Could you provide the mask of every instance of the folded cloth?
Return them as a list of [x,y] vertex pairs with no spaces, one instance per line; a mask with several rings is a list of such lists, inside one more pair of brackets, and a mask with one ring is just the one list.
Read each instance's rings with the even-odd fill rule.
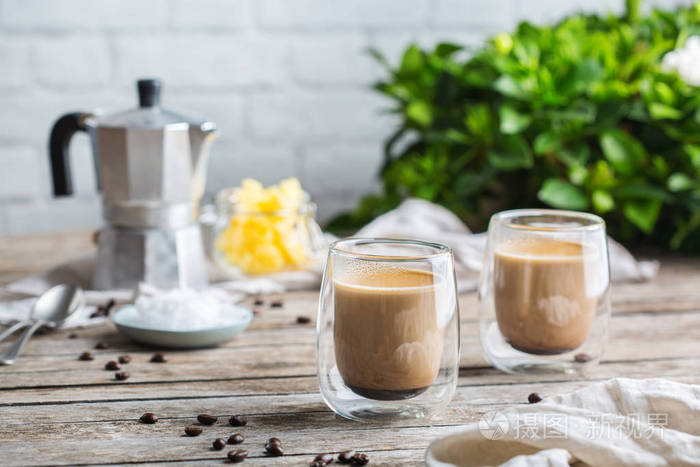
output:
[[[395,209],[378,217],[357,232],[355,237],[383,237],[426,240],[445,244],[454,250],[456,275],[460,292],[476,290],[486,238],[485,234],[473,234],[461,220],[448,210],[438,205],[419,199],[408,199]],[[113,291],[90,291],[95,258],[93,253],[56,267],[42,274],[25,278],[7,285],[6,292],[37,296],[52,286],[61,283],[70,283],[86,289],[86,300],[89,305],[99,305],[111,298],[121,301],[130,301],[133,297],[133,290]],[[237,293],[254,294],[278,293],[297,290],[313,290],[319,287],[326,255],[326,250],[317,252],[309,270],[283,272],[260,277],[225,277],[212,266],[210,273],[214,287]],[[613,240],[609,239],[612,280],[617,282],[646,280],[655,276],[659,266],[656,261],[638,261],[623,247]],[[8,307],[7,303],[0,303],[0,325],[27,317],[29,307],[18,307],[16,303]],[[326,233],[325,239],[329,243],[336,238]]]
[[595,384],[571,393],[543,399],[540,403],[525,405],[485,415],[479,422],[467,426],[465,430],[436,440],[429,447],[426,454],[426,463],[431,467],[472,466],[489,466],[526,467],[537,466],[566,467],[578,461],[580,465],[605,466],[697,466],[700,461],[700,386],[679,383],[662,379],[637,380],[621,378]]

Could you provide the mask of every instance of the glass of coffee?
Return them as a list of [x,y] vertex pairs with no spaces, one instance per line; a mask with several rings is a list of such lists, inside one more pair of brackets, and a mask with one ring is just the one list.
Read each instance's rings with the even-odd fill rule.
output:
[[330,248],[321,287],[317,325],[317,359],[320,390],[325,401],[338,415],[357,420],[405,417],[418,418],[429,417],[446,406],[455,392],[459,360],[459,316],[452,250],[443,245],[418,241],[383,239],[348,239],[335,242]]
[[610,281],[607,241],[604,221],[599,217],[588,213],[554,210],[513,210],[499,213],[491,217],[478,294],[481,343],[487,359],[496,367],[507,372],[557,372],[576,373],[597,363],[606,344],[610,305],[609,297]]

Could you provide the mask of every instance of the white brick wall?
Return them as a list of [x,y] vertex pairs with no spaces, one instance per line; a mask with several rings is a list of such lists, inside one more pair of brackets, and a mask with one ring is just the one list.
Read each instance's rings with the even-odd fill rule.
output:
[[[249,175],[269,184],[289,175],[297,176],[319,202],[319,216],[324,219],[353,205],[360,195],[376,187],[375,173],[380,162],[381,142],[396,123],[380,111],[387,102],[369,90],[367,85],[380,76],[382,71],[364,52],[369,45],[381,49],[393,63],[410,40],[428,46],[445,39],[476,45],[487,35],[512,27],[518,19],[550,22],[575,9],[622,11],[624,0],[50,0],[0,0],[0,234],[91,228],[100,224],[100,210],[87,136],[76,136],[71,149],[76,196],[58,200],[52,199],[46,144],[51,123],[63,112],[84,109],[120,110],[135,105],[134,79],[145,76],[157,76],[165,80],[164,101],[167,107],[213,119],[221,130],[210,159],[208,190],[210,194]],[[691,2],[681,0],[657,0],[651,3],[668,5]]]

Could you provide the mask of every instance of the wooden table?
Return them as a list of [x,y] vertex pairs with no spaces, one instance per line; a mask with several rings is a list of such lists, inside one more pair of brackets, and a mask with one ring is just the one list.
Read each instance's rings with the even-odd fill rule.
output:
[[[493,369],[482,358],[478,339],[474,294],[461,297],[462,355],[458,390],[446,413],[429,422],[418,420],[385,425],[354,423],[335,416],[320,399],[315,373],[313,324],[296,324],[298,315],[315,317],[317,294],[312,292],[265,297],[266,301],[283,300],[283,308],[256,307],[261,310],[247,331],[223,347],[196,351],[169,351],[166,364],[149,363],[152,350],[134,344],[119,336],[111,324],[74,331],[61,331],[34,338],[16,365],[0,368],[0,465],[175,464],[221,464],[228,450],[214,451],[211,447],[212,439],[240,431],[247,438],[241,446],[251,453],[243,465],[307,465],[317,453],[355,448],[369,454],[372,465],[421,465],[425,448],[432,439],[478,419],[486,412],[525,402],[529,393],[536,391],[545,396],[567,392],[595,381],[613,377],[661,377],[700,384],[700,259],[669,258],[663,261],[660,276],[650,283],[621,285],[614,287],[610,342],[602,363],[583,380],[574,377],[507,375]],[[0,239],[0,282],[6,282],[92,248],[87,233]],[[195,438],[185,437],[183,431],[201,412],[219,415],[219,421]],[[134,360],[124,367],[132,376],[119,383],[104,364],[127,352]],[[285,457],[264,457],[263,443],[273,435],[284,441]],[[246,427],[234,428],[226,423],[231,414],[245,414],[249,421]],[[145,412],[155,412],[160,420],[154,425],[140,424],[138,418]],[[88,349],[96,355],[95,361],[78,361],[77,355]],[[107,350],[92,350],[98,340],[110,345]],[[77,332],[78,338],[68,339],[69,333]]]

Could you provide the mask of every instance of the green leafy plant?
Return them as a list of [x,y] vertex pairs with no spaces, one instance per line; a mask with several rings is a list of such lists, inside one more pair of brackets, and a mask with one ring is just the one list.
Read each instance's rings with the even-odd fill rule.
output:
[[700,4],[671,11],[655,10],[640,18],[637,0],[628,0],[625,16],[575,14],[552,26],[536,26],[523,21],[512,34],[500,34],[488,40],[483,47],[469,53],[459,44],[442,43],[429,51],[410,44],[397,66],[393,66],[376,51],[372,52],[389,75],[374,88],[395,103],[391,110],[401,117],[400,127],[386,140],[381,174],[382,192],[365,197],[355,211],[336,218],[329,227],[336,230],[351,229],[396,206],[405,197],[420,197],[446,206],[476,230],[484,228],[491,214],[501,209],[540,206],[597,212],[606,219],[610,233],[623,241],[647,243],[700,251],[700,89],[685,83],[677,74],[660,68],[664,54],[684,44],[688,37],[700,33]]

